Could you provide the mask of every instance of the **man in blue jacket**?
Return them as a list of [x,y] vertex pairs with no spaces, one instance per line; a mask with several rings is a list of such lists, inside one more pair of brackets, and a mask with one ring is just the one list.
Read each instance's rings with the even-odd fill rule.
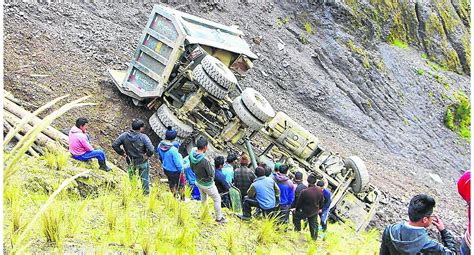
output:
[[[317,186],[323,191],[324,204],[320,211],[319,216],[320,214],[321,223],[323,232],[326,232],[327,228],[327,221],[329,213],[329,210],[331,202],[331,193],[329,189],[327,187],[327,181],[325,180],[320,180],[317,182]],[[322,237],[324,238],[324,233]]]
[[167,130],[165,134],[165,140],[161,141],[157,149],[158,156],[162,164],[162,167],[166,176],[167,176],[168,180],[169,187],[172,193],[184,200],[184,185],[180,185],[181,179],[181,175],[183,171],[183,159],[181,155],[173,142],[177,135],[177,132],[170,127],[167,127]]
[[257,177],[250,187],[244,200],[243,205],[243,215],[238,216],[244,220],[249,220],[251,217],[251,208],[255,207],[259,208],[263,210],[264,215],[267,215],[273,211],[277,207],[280,197],[280,190],[275,182],[272,178],[265,176],[265,169],[261,167],[256,167],[255,173]]
[[220,195],[221,195],[222,201],[222,206],[229,208],[230,208],[230,199],[229,194],[230,184],[227,182],[225,174],[223,172],[224,161],[224,157],[222,156],[218,156],[214,159],[215,175],[215,184]]
[[[435,206],[435,200],[430,196],[424,194],[420,194],[413,197],[410,202],[408,210],[409,221],[405,223],[399,223],[390,225],[385,228],[382,237],[382,241],[380,249],[380,255],[410,255],[427,254],[456,255],[456,243],[451,233],[446,229],[441,219],[433,214],[433,209]],[[443,244],[431,239],[426,229],[433,224],[441,234]]]
[[190,166],[190,161],[189,156],[186,156],[183,160],[183,164],[185,179],[188,186],[190,187],[191,191],[191,199],[194,200],[201,200],[199,190],[196,184],[196,176],[194,172],[192,170]]
[[136,171],[137,169],[142,183],[143,193],[145,194],[149,194],[149,163],[148,161],[149,157],[153,156],[154,148],[148,136],[144,134],[145,128],[145,123],[141,120],[135,118],[132,122],[132,130],[122,133],[112,144],[112,148],[120,155],[125,158],[128,165],[129,165],[128,169],[129,179],[136,175]]
[[287,175],[289,167],[283,163],[279,168],[278,171],[273,174],[273,178],[277,184],[280,190],[280,219],[282,223],[288,223],[289,217],[290,209],[295,197],[295,187],[293,183]]

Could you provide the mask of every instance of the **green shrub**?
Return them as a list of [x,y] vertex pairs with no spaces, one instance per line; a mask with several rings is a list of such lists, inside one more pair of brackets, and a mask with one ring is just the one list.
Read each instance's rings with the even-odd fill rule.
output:
[[470,112],[470,102],[468,97],[462,92],[459,92],[454,95],[456,101],[447,108],[445,115],[444,124],[445,122],[446,127],[453,131],[458,132],[460,136],[464,138],[470,142],[470,127],[471,123]]
[[423,75],[425,71],[422,69],[417,69],[417,74],[419,75]]
[[404,42],[398,39],[394,39],[391,41],[391,45],[392,45],[399,48],[403,49],[407,49],[408,47],[408,45]]
[[45,236],[47,241],[53,243],[58,247],[61,243],[61,237],[60,228],[62,224],[63,220],[63,215],[62,206],[55,204],[51,206],[45,211],[41,218],[41,223],[43,235]]
[[451,107],[448,107],[447,111],[446,109],[444,124],[445,122],[446,127],[453,131],[455,131],[454,119],[453,116]]
[[313,31],[311,23],[308,21],[304,24],[305,31],[308,32],[306,33],[310,35],[313,34]]

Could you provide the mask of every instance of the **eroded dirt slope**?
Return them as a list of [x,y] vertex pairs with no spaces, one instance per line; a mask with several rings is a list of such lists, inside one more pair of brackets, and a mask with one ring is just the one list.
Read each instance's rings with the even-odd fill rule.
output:
[[[378,35],[369,23],[371,17],[361,17],[360,26],[354,26],[356,7],[338,2],[332,5],[314,4],[256,3],[201,4],[174,2],[169,4],[180,10],[229,25],[238,25],[259,59],[241,84],[262,91],[276,109],[287,113],[320,138],[325,148],[339,152],[344,156],[357,155],[364,159],[370,171],[371,181],[381,189],[385,197],[374,221],[375,226],[381,228],[384,224],[406,218],[406,205],[412,195],[423,192],[434,195],[439,203],[438,210],[448,227],[460,235],[464,229],[465,207],[456,190],[455,183],[463,170],[469,167],[469,144],[443,125],[444,113],[450,102],[447,98],[460,90],[469,95],[469,76],[464,73],[466,61],[461,61],[452,68],[455,72],[437,68],[423,57],[424,44],[413,42],[410,48],[402,49],[383,42],[388,35],[386,24],[382,24]],[[133,53],[154,3],[124,4],[93,3],[44,5],[23,3],[5,5],[4,14],[5,69],[4,86],[33,109],[55,97],[67,93],[76,98],[83,95],[91,95],[97,106],[69,112],[55,124],[60,128],[68,129],[78,115],[90,118],[90,130],[96,144],[106,149],[111,158],[116,159],[109,145],[120,132],[126,130],[133,117],[148,118],[152,113],[143,108],[136,107],[113,86],[106,73],[107,68],[125,68]],[[429,174],[438,174],[443,183],[436,182]],[[438,56],[434,47],[430,56]],[[149,132],[156,143],[156,136]]]

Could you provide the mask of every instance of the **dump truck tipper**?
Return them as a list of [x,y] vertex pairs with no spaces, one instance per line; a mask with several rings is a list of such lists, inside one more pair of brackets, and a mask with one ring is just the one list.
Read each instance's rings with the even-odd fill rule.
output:
[[364,162],[357,156],[344,158],[337,154],[323,150],[319,139],[282,112],[275,112],[269,102],[254,88],[241,88],[238,81],[245,77],[247,71],[253,67],[253,62],[257,57],[243,38],[243,32],[234,26],[227,26],[188,14],[160,5],[155,5],[140,39],[133,58],[127,70],[109,70],[110,77],[121,93],[131,97],[136,106],[144,106],[155,111],[149,120],[150,126],[159,137],[163,138],[167,126],[172,126],[177,132],[177,140],[182,143],[182,148],[190,148],[198,137],[203,136],[209,138],[214,152],[225,155],[229,151],[250,153],[253,159],[270,164],[277,161],[290,165],[292,171],[302,171],[307,174],[314,173],[320,178],[328,180],[329,188],[332,192],[331,217],[336,220],[353,221],[356,231],[365,228],[373,216],[378,202],[379,193],[375,187],[369,183],[369,176]]

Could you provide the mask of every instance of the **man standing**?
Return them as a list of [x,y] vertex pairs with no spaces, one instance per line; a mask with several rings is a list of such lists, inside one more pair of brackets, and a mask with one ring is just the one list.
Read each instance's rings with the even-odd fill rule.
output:
[[295,173],[295,176],[294,180],[296,185],[295,194],[295,198],[292,205],[292,208],[295,208],[296,204],[297,201],[300,195],[301,191],[307,188],[307,187],[303,182],[303,174],[299,171]]
[[308,220],[309,228],[311,237],[313,240],[317,240],[318,234],[318,223],[317,219],[319,210],[323,205],[323,195],[321,189],[315,186],[316,181],[316,177],[313,175],[309,175],[307,179],[308,183],[308,188],[307,188],[301,192],[296,204],[295,214],[293,220],[296,232],[301,230],[301,220],[306,219]]
[[204,205],[207,201],[207,196],[210,196],[213,200],[214,204],[215,216],[216,222],[221,223],[227,222],[226,221],[222,214],[221,205],[221,198],[214,182],[215,172],[208,160],[205,157],[205,152],[207,151],[208,143],[207,139],[202,137],[196,142],[197,150],[193,148],[189,156],[191,168],[196,175],[196,184],[198,188],[201,195],[201,200]]
[[142,185],[143,192],[145,195],[149,194],[149,185],[150,181],[149,176],[149,157],[153,156],[154,148],[148,136],[144,134],[145,130],[145,123],[139,119],[134,119],[132,122],[132,130],[122,133],[112,144],[112,148],[120,155],[125,158],[128,165],[128,174],[130,179],[135,175],[137,170],[138,170]]
[[81,161],[87,161],[93,158],[97,158],[99,165],[99,169],[103,170],[107,172],[112,169],[106,164],[106,158],[105,154],[102,150],[98,149],[94,149],[90,143],[90,138],[86,132],[86,125],[89,121],[85,118],[81,118],[76,119],[76,124],[70,129],[69,134],[69,151],[74,159]]
[[295,188],[293,183],[287,175],[289,167],[284,164],[279,167],[279,172],[274,173],[273,177],[279,188],[281,193],[280,198],[280,219],[282,223],[288,223],[289,217],[290,209],[295,197]]
[[470,193],[471,195],[470,188],[470,170],[468,170],[462,175],[458,181],[457,185],[458,187],[458,191],[461,197],[465,200],[467,204],[468,218],[468,227],[465,233],[463,238],[462,238],[460,250],[461,255],[470,255],[470,250],[471,240],[470,233],[471,235],[470,222],[470,218],[471,220],[470,213]]
[[280,197],[280,190],[275,182],[272,178],[265,176],[265,169],[261,167],[257,167],[255,171],[257,177],[250,187],[244,200],[243,205],[243,215],[238,217],[244,220],[249,220],[251,217],[251,208],[256,207],[262,209],[264,215],[268,215],[270,213],[275,209],[278,204]]
[[223,172],[224,161],[224,157],[222,156],[218,156],[214,159],[215,175],[215,183],[222,200],[222,204],[224,207],[231,208],[229,193],[230,185],[226,180],[226,177]]
[[[398,223],[387,226],[384,231],[382,237],[382,241],[380,249],[380,255],[413,254],[443,254],[456,255],[455,248],[456,244],[452,235],[445,227],[443,223],[439,217],[433,215],[433,209],[435,206],[435,200],[430,196],[424,194],[420,194],[413,197],[410,202],[408,209],[409,222],[403,223]],[[426,229],[433,223],[441,235],[443,244],[438,243],[430,238]]]
[[183,160],[183,165],[185,177],[186,182],[189,186],[191,190],[191,199],[194,200],[201,200],[200,197],[200,195],[198,187],[196,185],[196,176],[194,172],[192,170],[190,166],[189,156],[186,156]]
[[237,158],[235,154],[229,154],[227,157],[226,161],[222,169],[222,172],[225,176],[226,180],[229,184],[232,183],[234,176],[234,169],[236,168],[236,164]]
[[234,178],[233,182],[236,188],[239,189],[241,196],[241,201],[244,201],[244,197],[247,195],[247,191],[250,187],[251,183],[252,184],[256,177],[253,171],[250,171],[252,170],[248,168],[249,163],[250,163],[248,158],[246,155],[242,155],[239,168],[235,170],[234,174]]
[[178,133],[169,126],[165,134],[165,140],[161,141],[157,149],[157,153],[162,164],[164,172],[168,179],[168,183],[170,190],[176,197],[180,196],[183,201],[184,199],[184,187],[180,187],[180,177],[183,172],[183,158],[174,144],[173,140],[174,141]]
[[329,189],[327,187],[327,181],[323,181],[321,180],[317,182],[317,186],[322,190],[323,194],[324,203],[320,214],[322,228],[323,232],[325,232],[327,228],[327,221],[329,212],[329,208],[331,203],[331,193]]

